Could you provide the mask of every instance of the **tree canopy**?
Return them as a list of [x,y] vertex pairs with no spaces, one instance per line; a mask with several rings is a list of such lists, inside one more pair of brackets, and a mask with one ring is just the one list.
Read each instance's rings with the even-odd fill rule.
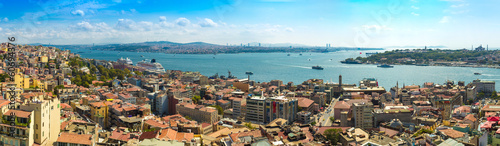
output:
[[325,130],[323,134],[326,138],[331,144],[336,145],[337,141],[338,143],[340,139],[340,134],[342,131],[343,130],[336,128],[338,129],[329,129]]

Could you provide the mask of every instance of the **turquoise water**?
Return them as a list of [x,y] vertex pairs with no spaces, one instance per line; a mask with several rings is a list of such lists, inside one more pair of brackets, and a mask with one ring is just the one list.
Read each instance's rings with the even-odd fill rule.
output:
[[[84,50],[72,50],[73,53],[84,52],[80,53],[82,57],[95,59],[115,61],[121,57],[128,57],[135,63],[144,59],[155,59],[160,63],[168,70],[197,71],[208,77],[216,73],[227,76],[227,70],[231,71],[231,73],[239,78],[246,78],[245,71],[252,71],[254,74],[249,78],[259,82],[269,82],[270,80],[277,79],[281,80],[285,83],[291,81],[295,84],[299,84],[306,80],[314,78],[324,79],[326,81],[338,82],[338,77],[341,73],[343,77],[343,83],[357,84],[364,78],[375,78],[379,81],[379,85],[388,89],[394,86],[399,82],[400,87],[404,84],[408,85],[412,84],[421,85],[425,82],[432,82],[442,84],[448,80],[457,81],[464,81],[468,83],[475,79],[480,79],[496,81],[500,81],[500,69],[482,68],[449,67],[433,66],[421,66],[395,65],[394,68],[379,68],[373,65],[341,64],[339,61],[349,57],[365,56],[365,51],[360,56],[360,51],[347,51],[324,53],[305,53],[301,56],[297,53],[291,53],[289,57],[286,53],[255,53],[233,54],[219,54],[215,55],[211,54],[196,55],[188,54],[174,54],[154,53]],[[314,70],[310,68],[315,65],[321,65],[325,70]],[[483,74],[481,75],[474,75],[475,71]],[[500,90],[500,86],[496,85],[496,90]],[[145,58],[140,58],[142,54]]]

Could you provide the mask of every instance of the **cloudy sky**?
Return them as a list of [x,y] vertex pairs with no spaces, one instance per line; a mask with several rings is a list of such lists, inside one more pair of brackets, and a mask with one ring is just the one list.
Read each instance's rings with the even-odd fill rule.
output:
[[15,36],[18,43],[87,44],[128,43],[150,41],[194,42],[199,41],[224,45],[256,42],[265,43],[290,43],[320,46],[330,43],[332,47],[340,46],[357,47],[420,46],[446,46],[450,48],[468,48],[472,45],[489,44],[490,48],[500,47],[500,41],[496,41],[500,32],[500,11],[498,7],[500,1],[490,0],[327,0],[191,0],[97,0],[93,1],[29,0],[0,0],[0,38],[6,38],[2,42],[6,42],[8,36]]

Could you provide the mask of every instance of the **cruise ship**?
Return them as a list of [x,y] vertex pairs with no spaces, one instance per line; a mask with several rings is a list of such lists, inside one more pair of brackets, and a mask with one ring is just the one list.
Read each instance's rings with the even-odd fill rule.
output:
[[142,67],[146,69],[147,70],[158,72],[165,72],[165,70],[161,64],[156,62],[155,58],[150,61],[146,59],[142,61],[139,61],[137,64],[138,67]]
[[119,63],[128,64],[129,65],[133,65],[133,62],[128,58],[125,59],[121,58],[116,61]]

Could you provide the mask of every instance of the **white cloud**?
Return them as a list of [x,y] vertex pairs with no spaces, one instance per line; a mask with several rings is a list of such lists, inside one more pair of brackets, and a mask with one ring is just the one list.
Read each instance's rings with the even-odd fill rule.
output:
[[136,24],[136,22],[130,19],[119,19],[116,25],[115,26],[116,29],[123,30],[135,30],[137,29]]
[[0,31],[2,31],[3,30],[0,26]]
[[211,20],[211,19],[206,18],[204,19],[198,24],[202,27],[216,27],[219,25]]
[[159,16],[159,20],[160,22],[164,22],[167,21],[166,17],[164,16]]
[[286,27],[285,30],[285,31],[290,32],[294,32],[294,29],[290,27]]
[[111,0],[116,3],[121,3],[123,1],[121,0]]
[[107,25],[107,24],[103,22],[92,24],[86,21],[81,21],[83,22],[80,22],[75,25],[70,26],[70,28],[73,28],[73,30],[86,31],[102,32],[107,31],[112,29]]
[[448,23],[450,21],[450,17],[448,16],[443,16],[441,20],[440,19],[439,23]]
[[84,11],[80,10],[77,10],[70,12],[74,15],[80,16],[84,16],[85,15]]
[[151,31],[153,28],[153,23],[151,22],[146,21],[142,21],[138,23],[137,26],[138,28],[139,26],[138,30],[139,29],[142,31]]
[[187,18],[181,17],[182,18],[178,18],[175,22],[177,25],[182,26],[186,26],[190,24],[190,22]]
[[412,5],[411,7],[412,9],[416,9],[416,10],[420,9],[420,8]]
[[410,13],[415,16],[419,16],[420,14],[413,12]]
[[8,22],[9,20],[6,16],[3,20],[3,21]]

